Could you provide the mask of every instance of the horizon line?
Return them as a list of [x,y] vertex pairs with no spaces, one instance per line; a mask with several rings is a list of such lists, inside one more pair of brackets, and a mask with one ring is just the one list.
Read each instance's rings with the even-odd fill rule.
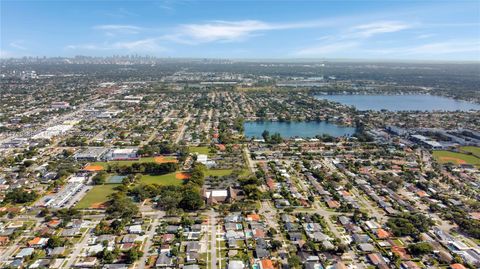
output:
[[158,60],[164,59],[173,60],[219,60],[242,61],[253,62],[268,61],[281,62],[283,61],[290,62],[294,61],[299,62],[317,62],[321,61],[344,62],[372,62],[409,63],[461,63],[480,64],[480,60],[462,60],[440,59],[390,59],[368,58],[326,58],[322,57],[316,58],[288,57],[283,58],[279,57],[269,57],[265,58],[255,57],[200,57],[178,56],[157,56],[133,54],[126,54],[122,55],[96,56],[83,55],[67,56],[28,56],[10,57],[0,58],[0,61],[11,60],[34,59],[74,59],[79,57],[98,58],[118,58],[134,56],[139,57],[147,57]]

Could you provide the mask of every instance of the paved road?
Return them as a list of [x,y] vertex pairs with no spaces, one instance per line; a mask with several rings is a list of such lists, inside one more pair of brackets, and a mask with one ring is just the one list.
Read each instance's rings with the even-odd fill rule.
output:
[[72,266],[81,252],[88,244],[88,242],[91,236],[91,234],[90,230],[88,230],[80,243],[76,244],[74,250],[73,248],[73,252],[70,254],[67,262],[63,268],[71,268],[74,266]]
[[365,205],[367,210],[370,215],[374,217],[382,224],[385,222],[387,217],[384,211],[378,207],[375,203],[375,202],[368,200],[363,196],[361,191],[356,188],[353,188],[350,192],[355,195],[358,200],[359,201]]
[[190,119],[190,114],[188,114],[188,115],[183,122],[180,128],[180,130],[177,137],[176,136],[175,143],[178,144],[180,142],[184,135],[185,131],[187,127],[186,125]]
[[[352,213],[348,213],[331,211],[327,210],[321,206],[317,201],[313,205],[313,213],[316,213],[324,217],[324,219],[330,231],[343,242],[341,235],[338,231],[333,223],[332,224],[331,217],[334,216],[344,215],[346,216],[350,216],[354,215]],[[298,209],[294,211],[297,212],[308,212],[312,213],[312,209]]]
[[152,245],[152,240],[156,233],[156,229],[158,225],[159,219],[163,217],[165,213],[161,212],[156,216],[154,218],[153,216],[153,220],[150,226],[150,230],[147,233],[146,241],[143,250],[144,254],[141,258],[137,264],[138,264],[138,266],[134,268],[143,269],[145,268],[145,266],[146,262],[149,255],[149,251]]
[[245,156],[247,163],[248,166],[251,172],[254,173],[255,171],[255,167],[253,161],[252,161],[250,156],[251,156],[250,152],[247,146],[245,146],[244,149],[244,154],[247,156]]
[[217,248],[216,243],[217,243],[216,236],[216,223],[217,225],[216,219],[217,213],[212,209],[210,212],[209,217],[209,221],[211,232],[211,238],[210,242],[211,246],[211,268],[217,268],[217,256],[216,252]]
[[282,242],[282,246],[285,247],[287,246],[285,239],[282,233],[281,232],[279,223],[277,221],[276,217],[278,213],[277,209],[273,207],[269,201],[262,201],[262,205],[259,211],[261,215],[265,216],[266,224],[270,227],[274,228],[277,232],[274,236],[273,240],[274,239],[279,241]]

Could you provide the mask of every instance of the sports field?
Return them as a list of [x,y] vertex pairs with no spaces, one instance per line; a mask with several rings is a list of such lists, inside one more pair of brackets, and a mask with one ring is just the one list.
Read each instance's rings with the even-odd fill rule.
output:
[[189,152],[189,153],[193,153],[204,154],[208,155],[209,153],[209,148],[207,147],[190,147],[188,148]]
[[478,157],[480,157],[480,147],[470,146],[463,146],[465,147],[460,147],[460,150],[467,152],[469,152],[477,156]]
[[155,184],[164,186],[173,185],[181,185],[188,176],[187,174],[180,172],[173,172],[175,173],[170,173],[162,175],[142,175],[141,180],[142,183],[149,184]]
[[105,205],[103,204],[108,201],[108,196],[116,191],[113,189],[117,186],[122,185],[120,184],[107,184],[105,185],[97,185],[92,188],[83,198],[83,199],[79,201],[76,207],[81,209],[86,208],[101,208]]
[[469,164],[473,165],[480,166],[480,159],[472,155],[468,155],[466,154],[453,152],[449,151],[440,150],[438,151],[433,151],[433,155],[437,161],[443,164],[444,163],[451,163],[459,165],[464,164]]
[[91,163],[84,168],[84,169],[98,171],[99,167],[103,167],[103,169],[105,169],[110,165],[116,164],[119,165],[123,166],[127,166],[131,165],[135,163],[142,163],[153,162],[160,163],[177,162],[176,158],[175,157],[167,156],[158,156],[154,157],[147,157],[141,158],[138,160],[123,160],[119,161],[99,162],[95,162]]
[[207,169],[205,173],[205,176],[224,176],[229,175],[234,171],[231,169]]

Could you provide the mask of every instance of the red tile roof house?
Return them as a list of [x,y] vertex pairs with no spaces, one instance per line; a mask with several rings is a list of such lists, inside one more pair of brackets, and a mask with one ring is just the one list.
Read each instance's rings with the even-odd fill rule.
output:
[[48,227],[54,228],[58,226],[59,224],[60,226],[61,221],[57,219],[54,219],[50,221],[47,224]]
[[385,229],[379,228],[381,229],[377,229],[376,234],[379,239],[385,239],[390,237],[392,235],[389,232],[384,230]]
[[4,246],[8,244],[9,242],[9,237],[5,236],[0,236],[0,246]]
[[29,247],[37,248],[41,248],[45,246],[47,243],[49,239],[47,238],[35,237],[35,238],[31,240],[27,243]]
[[454,264],[451,264],[450,267],[452,269],[465,269],[467,268],[463,265],[458,263]]
[[333,209],[338,208],[340,207],[340,203],[334,200],[328,200],[327,203],[328,207]]
[[256,214],[250,214],[246,216],[246,220],[249,221],[255,221],[257,222],[261,220],[261,219],[260,215]]
[[272,260],[268,259],[265,259],[261,261],[261,269],[275,269],[275,266],[274,268]]

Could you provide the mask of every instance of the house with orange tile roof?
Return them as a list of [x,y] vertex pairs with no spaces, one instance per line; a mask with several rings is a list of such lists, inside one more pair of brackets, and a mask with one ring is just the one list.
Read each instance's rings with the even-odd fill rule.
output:
[[428,195],[425,191],[421,190],[417,191],[416,194],[421,198],[429,196]]
[[463,265],[459,263],[454,263],[456,264],[451,264],[450,267],[452,269],[465,269],[467,268]]
[[328,200],[326,201],[328,206],[328,207],[334,209],[334,208],[338,208],[340,207],[340,203],[334,200]]
[[261,260],[261,269],[274,269],[275,267],[274,268],[272,260],[268,259],[263,259],[265,260]]
[[246,216],[246,220],[249,221],[260,221],[261,219],[260,215],[256,214],[249,214]]
[[54,228],[58,226],[61,222],[61,221],[57,219],[54,219],[50,221],[47,224],[48,227]]
[[392,235],[389,232],[381,228],[379,229],[377,229],[376,234],[379,239],[385,239],[390,237]]
[[254,237],[257,238],[265,238],[265,231],[262,229],[255,229],[254,232]]
[[10,241],[8,236],[0,236],[0,246],[4,246],[8,244],[9,242]]
[[408,255],[405,248],[403,247],[396,246],[392,246],[391,251],[396,254],[403,260],[407,260],[411,259],[410,255]]
[[28,242],[27,244],[29,247],[38,248],[44,247],[47,243],[48,242],[48,238],[39,237],[35,237],[35,238],[29,241]]
[[272,178],[268,178],[266,182],[267,185],[271,191],[274,191],[276,189],[276,185],[273,179]]

